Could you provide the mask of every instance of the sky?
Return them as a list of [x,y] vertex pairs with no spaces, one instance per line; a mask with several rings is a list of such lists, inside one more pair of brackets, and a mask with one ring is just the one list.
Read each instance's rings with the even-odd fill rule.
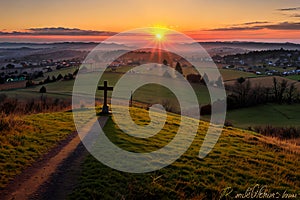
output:
[[102,40],[116,33],[137,28],[153,26],[161,26],[176,30],[184,33],[199,41],[224,40],[268,41],[293,42],[300,43],[300,0],[188,0],[84,0],[42,0],[1,0],[0,5],[0,41],[53,41],[57,40],[84,41],[89,41]]

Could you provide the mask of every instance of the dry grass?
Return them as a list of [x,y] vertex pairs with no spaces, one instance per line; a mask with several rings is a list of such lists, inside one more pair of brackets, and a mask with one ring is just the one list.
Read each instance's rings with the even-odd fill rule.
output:
[[[265,76],[267,77],[263,77],[251,78],[249,80],[250,82],[252,87],[261,86],[272,88],[273,86],[273,78],[275,77],[279,83],[283,80],[289,81],[288,82],[288,84],[295,83],[295,87],[300,91],[300,82],[288,79],[284,77],[276,76]],[[234,85],[236,82],[236,80],[232,80],[234,81],[226,81],[226,85]]]

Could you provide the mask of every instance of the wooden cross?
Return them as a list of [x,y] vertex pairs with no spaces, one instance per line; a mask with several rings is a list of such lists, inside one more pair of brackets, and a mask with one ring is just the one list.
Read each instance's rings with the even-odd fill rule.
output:
[[98,90],[103,90],[104,92],[104,101],[102,109],[102,113],[101,111],[102,114],[107,114],[109,113],[109,109],[107,103],[107,91],[112,91],[113,89],[113,87],[108,87],[107,81],[104,81],[104,86],[98,86]]

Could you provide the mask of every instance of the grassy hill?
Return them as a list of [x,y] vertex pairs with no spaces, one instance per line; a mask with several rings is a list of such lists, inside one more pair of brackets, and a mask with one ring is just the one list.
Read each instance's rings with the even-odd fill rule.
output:
[[[79,184],[75,190],[70,196],[70,199],[218,199],[225,188],[230,187],[234,190],[229,196],[233,197],[241,193],[244,194],[248,187],[252,187],[258,184],[261,186],[266,185],[269,190],[268,193],[277,192],[279,196],[285,193],[294,193],[298,194],[300,190],[300,147],[294,145],[281,142],[276,139],[263,136],[256,133],[229,127],[225,128],[218,142],[211,153],[203,159],[198,159],[198,153],[209,124],[205,122],[201,121],[199,126],[198,133],[188,151],[175,162],[169,166],[160,170],[154,172],[142,174],[134,174],[116,171],[102,164],[91,156],[88,156],[83,165],[83,172]],[[106,134],[109,139],[120,147],[129,151],[138,152],[151,151],[164,146],[172,139],[179,125],[180,117],[177,115],[169,113],[165,126],[159,133],[151,138],[143,139],[138,139],[125,134],[119,129],[112,119],[109,120],[104,129]],[[144,110],[135,108],[131,108],[131,114],[135,122],[141,125],[149,123],[148,113]]]
[[[29,166],[43,155],[49,151],[61,141],[67,138],[75,129],[72,112],[54,112],[50,113],[45,113],[17,116],[13,115],[5,116],[0,114],[0,189],[6,186],[8,182],[12,180],[17,175],[21,173],[23,169]],[[84,111],[80,112],[84,115]]]
[[[116,171],[102,164],[89,155],[83,164],[83,171],[80,179],[80,183],[69,197],[73,199],[103,199],[139,199],[143,198],[150,199],[218,199],[224,188],[231,187],[234,191],[229,195],[234,196],[240,193],[244,193],[248,187],[252,187],[256,184],[267,185],[271,192],[277,192],[281,194],[285,192],[292,193],[300,193],[300,147],[277,139],[263,136],[256,133],[230,127],[225,128],[218,142],[211,153],[203,159],[198,159],[198,153],[202,143],[208,127],[208,123],[200,121],[197,135],[187,152],[171,165],[158,171],[144,174],[133,174]],[[52,113],[32,114],[19,117],[15,116],[1,117],[1,127],[7,127],[1,130],[0,141],[0,171],[1,175],[0,184],[1,189],[15,176],[38,159],[74,131],[72,112],[54,112]],[[138,152],[148,152],[162,147],[172,140],[180,124],[180,116],[168,113],[167,121],[163,129],[156,135],[147,139],[138,139],[123,133],[110,117],[104,129],[109,139],[120,147],[129,151]],[[131,116],[136,123],[142,125],[148,124],[150,119],[147,110],[136,108],[131,108]],[[80,114],[85,115],[87,110],[79,110]]]

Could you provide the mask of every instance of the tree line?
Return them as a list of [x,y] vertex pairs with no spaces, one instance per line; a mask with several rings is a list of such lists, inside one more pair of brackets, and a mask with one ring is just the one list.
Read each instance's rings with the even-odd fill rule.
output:
[[239,108],[254,106],[267,103],[289,104],[298,103],[300,102],[300,94],[295,86],[295,82],[291,83],[284,79],[280,80],[273,76],[273,82],[271,87],[261,86],[263,85],[257,85],[253,87],[251,86],[251,82],[240,76],[233,85],[226,85],[226,90],[228,93],[227,101],[227,105],[228,109],[232,109]]

